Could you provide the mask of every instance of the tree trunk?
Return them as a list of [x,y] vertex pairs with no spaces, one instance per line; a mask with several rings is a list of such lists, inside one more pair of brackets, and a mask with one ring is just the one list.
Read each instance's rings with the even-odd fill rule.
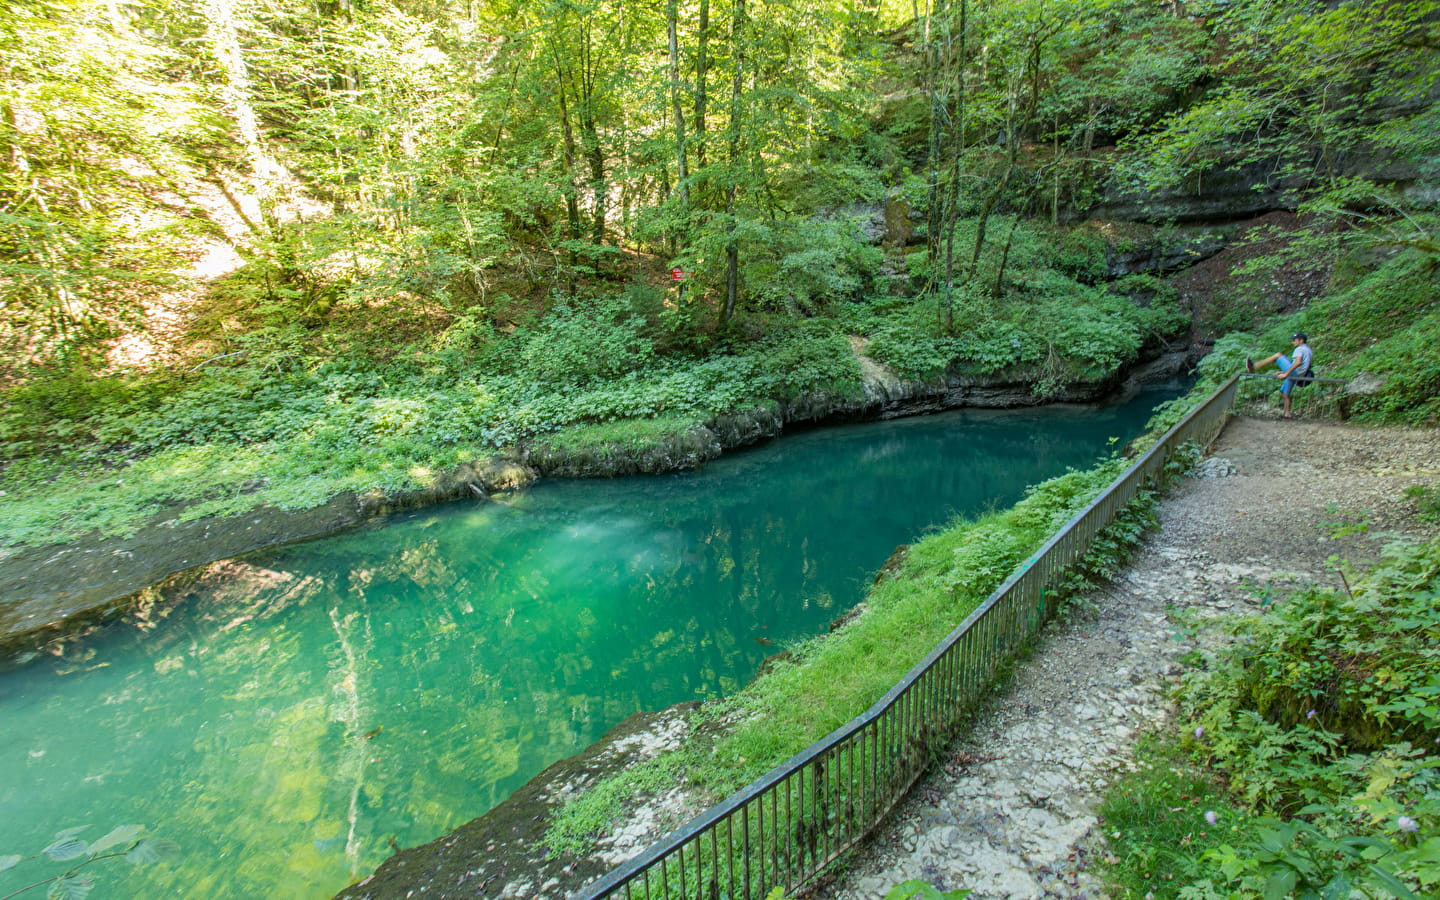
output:
[[965,71],[967,57],[968,0],[960,0],[959,39],[956,69],[956,88],[957,94],[955,124],[956,137],[949,181],[945,195],[945,209],[941,220],[945,241],[945,252],[943,268],[943,305],[945,316],[944,326],[947,333],[953,332],[955,326],[953,293],[954,285],[954,233],[958,218],[958,198],[961,172],[965,148],[966,85]]
[[[568,227],[570,240],[578,240],[581,235],[581,227],[578,200],[578,190],[574,176],[576,165],[576,144],[569,109],[566,87],[567,77],[557,49],[552,44],[557,82],[559,110],[561,117],[563,147],[562,160]],[[572,250],[571,256],[572,262],[574,255]]]
[[678,0],[669,0],[667,7],[667,33],[669,54],[670,88],[676,144],[677,174],[681,204],[688,211],[689,204],[688,171],[684,114],[681,101],[680,88],[680,72],[678,34]]
[[709,0],[700,0],[697,42],[695,114],[695,130],[697,159],[701,168],[707,164],[706,140],[707,92],[709,22]]
[[275,213],[275,195],[280,183],[281,169],[267,150],[252,98],[252,84],[239,42],[233,0],[208,0],[203,9],[212,50],[225,78],[222,94],[233,115],[251,170],[251,188],[258,204],[262,221],[272,240],[279,240],[279,228]]
[[938,257],[940,248],[943,197],[940,174],[942,169],[941,150],[944,143],[945,115],[940,90],[940,49],[936,37],[936,17],[943,5],[943,0],[934,0],[924,21],[923,42],[925,57],[923,89],[929,100],[930,123],[927,144],[927,254],[932,273]]
[[746,20],[745,0],[735,0],[732,40],[734,50],[729,147],[730,160],[732,168],[726,190],[726,210],[729,221],[727,229],[729,236],[726,249],[726,296],[722,318],[726,322],[731,320],[737,305],[739,288],[738,269],[738,245],[734,236],[737,205],[738,172],[734,170],[741,157],[741,122],[743,113],[744,63],[744,28]]
[[604,242],[609,196],[609,188],[605,163],[605,156],[597,125],[597,99],[595,91],[597,64],[594,57],[594,44],[589,17],[585,20],[581,43],[580,96],[580,116],[582,131],[582,145],[589,168],[592,209],[592,241],[598,246]]

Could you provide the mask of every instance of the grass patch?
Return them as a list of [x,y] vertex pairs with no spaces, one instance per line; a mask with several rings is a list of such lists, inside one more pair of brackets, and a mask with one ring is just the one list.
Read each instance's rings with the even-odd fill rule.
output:
[[630,419],[600,424],[575,426],[541,437],[538,442],[551,450],[579,454],[604,454],[610,452],[641,451],[670,443],[703,423],[689,416],[664,416],[652,419]]
[[[1099,811],[1110,852],[1106,873],[1123,898],[1143,898],[1152,893],[1155,898],[1177,897],[1180,888],[1207,874],[1205,854],[1236,838],[1243,815],[1214,774],[1195,763],[1178,735],[1172,732],[1152,734],[1141,740],[1137,750],[1137,769],[1112,784]],[[1214,816],[1214,825],[1206,816]]]

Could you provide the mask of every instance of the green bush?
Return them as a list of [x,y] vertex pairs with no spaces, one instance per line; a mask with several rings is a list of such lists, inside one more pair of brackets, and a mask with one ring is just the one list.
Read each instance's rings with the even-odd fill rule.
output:
[[891,321],[881,325],[871,332],[871,341],[868,351],[869,355],[888,366],[903,378],[915,380],[931,379],[943,374],[957,353],[956,340],[940,336],[903,321]]
[[1085,284],[1093,284],[1103,279],[1107,272],[1106,248],[1108,243],[1103,234],[1096,229],[1083,227],[1070,230],[1052,239],[1049,256],[1051,265],[1070,278]]
[[634,313],[623,299],[613,298],[580,308],[565,304],[556,307],[537,325],[517,336],[520,372],[537,383],[549,386],[581,385],[603,378],[611,378],[643,368],[654,358],[654,345],[646,334],[648,324],[644,318]]
[[[1141,752],[1149,773],[1119,782],[1104,803],[1107,826],[1124,821],[1114,834],[1117,857],[1111,877],[1134,893],[1149,884],[1163,857],[1166,895],[1191,900],[1350,896],[1412,898],[1440,893],[1440,661],[1437,598],[1440,594],[1440,537],[1420,544],[1390,546],[1380,563],[1362,578],[1350,573],[1348,589],[1308,588],[1269,602],[1261,615],[1241,618],[1231,626],[1238,640],[1221,651],[1212,666],[1187,673],[1178,692],[1186,738],[1167,738]],[[1183,794],[1155,792],[1169,810],[1147,810],[1135,785],[1169,779],[1169,771],[1193,773]],[[1194,839],[1176,841],[1170,826],[1178,808]],[[1204,828],[1193,821],[1200,805],[1211,808]],[[1183,744],[1192,758],[1175,761]]]
[[1044,333],[1061,358],[1077,365],[1081,372],[1091,375],[1106,374],[1137,357],[1143,340],[1138,327],[1122,311],[1092,307],[1071,306],[1051,308],[1041,324]]
[[[1431,706],[1414,700],[1440,691],[1440,618],[1436,618],[1437,587],[1440,583],[1440,539],[1415,547],[1389,549],[1384,560],[1350,591],[1317,588],[1301,591],[1273,603],[1265,615],[1244,620],[1235,627],[1242,641],[1217,670],[1193,676],[1180,696],[1187,707],[1205,716],[1201,723],[1225,727],[1208,729],[1216,741],[1232,742],[1215,746],[1228,757],[1245,758],[1254,752],[1245,728],[1233,727],[1242,710],[1251,711],[1284,734],[1302,726],[1334,737],[1346,750],[1370,752],[1398,741],[1440,738],[1440,717]],[[1253,798],[1272,802],[1283,798],[1252,790]],[[1246,785],[1248,777],[1243,764],[1237,777]]]
[[853,300],[861,296],[883,259],[882,251],[857,239],[857,224],[845,217],[805,219],[789,227],[775,229],[772,244],[746,260],[745,278],[752,305],[761,310],[798,312],[811,315],[831,303]]
[[860,367],[847,336],[817,328],[773,334],[757,343],[749,355],[755,362],[756,386],[764,393],[779,399],[789,399],[812,392],[822,392],[840,396],[855,394],[859,391],[862,378]]

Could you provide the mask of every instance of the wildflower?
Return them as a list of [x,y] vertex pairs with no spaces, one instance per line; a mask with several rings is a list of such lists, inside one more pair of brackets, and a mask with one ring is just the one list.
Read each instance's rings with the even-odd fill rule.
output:
[[1418,823],[1412,818],[1405,815],[1400,815],[1397,821],[1397,827],[1402,831],[1413,833],[1418,831]]
[[1316,714],[1316,710],[1312,709],[1308,711],[1306,718],[1309,720],[1314,718]]
[[1213,810],[1207,810],[1204,814],[1204,818],[1207,823],[1212,826],[1216,825],[1218,820],[1218,814]]
[[1195,729],[1194,734],[1195,739],[1198,740],[1203,736],[1204,730],[1204,726],[1200,726]]

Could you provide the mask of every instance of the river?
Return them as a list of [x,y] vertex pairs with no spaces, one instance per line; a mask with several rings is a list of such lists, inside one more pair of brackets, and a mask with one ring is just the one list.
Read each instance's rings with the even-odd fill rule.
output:
[[[553,761],[578,752],[630,713],[729,694],[744,685],[766,656],[819,631],[861,599],[866,581],[898,545],[954,518],[1009,505],[1032,483],[1091,462],[1140,431],[1154,404],[1179,394],[1179,384],[1145,391],[1120,406],[965,412],[805,431],[677,475],[592,481],[545,481],[494,502],[464,501],[396,515],[366,528],[223,562],[186,595],[140,609],[56,660],[46,659],[0,676],[0,855],[31,856],[69,827],[90,826],[78,837],[92,841],[119,825],[138,824],[182,847],[178,859],[149,867],[104,860],[84,870],[97,881],[93,897],[202,897],[225,900],[323,899],[373,869],[395,846],[416,846],[487,811]],[[0,896],[64,868],[42,857],[0,872]]]

